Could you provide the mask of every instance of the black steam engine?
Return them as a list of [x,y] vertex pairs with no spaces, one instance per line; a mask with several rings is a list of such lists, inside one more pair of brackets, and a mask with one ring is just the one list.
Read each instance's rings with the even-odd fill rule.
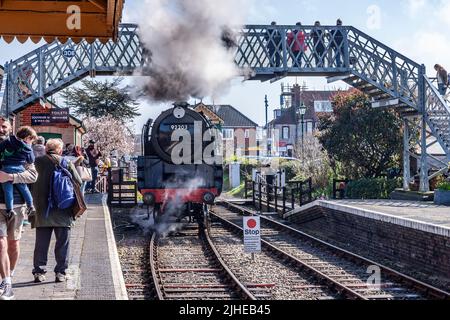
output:
[[144,127],[142,134],[142,151],[143,156],[138,158],[138,187],[143,197],[144,203],[152,210],[155,221],[160,221],[162,217],[175,216],[180,219],[186,216],[198,220],[202,218],[207,205],[214,204],[215,200],[222,192],[223,178],[223,171],[218,142],[220,138],[217,131],[206,117],[190,108],[187,103],[175,104],[173,108],[164,112],[154,121],[150,119]]

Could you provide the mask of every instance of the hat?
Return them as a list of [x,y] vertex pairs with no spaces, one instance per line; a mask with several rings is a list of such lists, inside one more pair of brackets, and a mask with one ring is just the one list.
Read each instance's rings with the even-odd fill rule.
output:
[[93,140],[89,140],[89,144],[94,144],[97,143]]

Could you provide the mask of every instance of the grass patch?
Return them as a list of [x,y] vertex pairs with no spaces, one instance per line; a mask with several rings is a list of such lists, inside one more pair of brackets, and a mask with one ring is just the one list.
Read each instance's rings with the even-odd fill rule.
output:
[[241,185],[236,188],[233,189],[226,193],[229,195],[238,198],[244,198],[245,194],[245,188],[244,181]]

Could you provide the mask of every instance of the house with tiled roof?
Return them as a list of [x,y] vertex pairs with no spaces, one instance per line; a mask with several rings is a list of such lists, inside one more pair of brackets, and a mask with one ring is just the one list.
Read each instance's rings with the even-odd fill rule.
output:
[[222,131],[224,146],[226,151],[225,158],[226,159],[233,155],[240,156],[258,154],[258,142],[260,139],[260,133],[258,129],[258,124],[253,121],[231,105],[206,105],[202,103],[198,103],[194,108],[197,112],[201,113],[205,116]]
[[[274,110],[274,120],[269,123],[268,128],[271,133],[277,132],[279,137],[278,146],[271,147],[277,149],[281,156],[286,156],[291,157],[295,155],[296,146],[302,141],[302,137],[313,134],[317,128],[319,114],[333,112],[332,105],[332,98],[339,91],[318,91],[306,90],[298,85],[291,86],[282,86],[282,92],[280,101],[282,106],[278,109]],[[306,108],[306,113],[302,118],[299,109],[303,104]]]

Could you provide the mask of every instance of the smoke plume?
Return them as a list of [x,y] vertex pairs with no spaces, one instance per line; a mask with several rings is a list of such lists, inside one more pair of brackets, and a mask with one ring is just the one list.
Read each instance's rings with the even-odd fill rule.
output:
[[234,62],[235,46],[238,37],[231,30],[243,24],[242,2],[235,0],[145,0],[142,5],[140,22],[140,36],[146,50],[146,54],[149,64],[139,73],[148,77],[138,86],[150,100],[163,102],[181,100],[186,101],[192,98],[214,97],[227,91],[231,79],[238,75],[239,71]]
[[155,227],[158,234],[164,236],[171,232],[175,232],[183,227],[183,224],[179,223],[175,223],[174,218],[181,218],[186,209],[186,205],[182,198],[191,196],[193,192],[199,188],[204,185],[204,180],[200,178],[193,178],[186,181],[172,181],[165,184],[165,189],[175,189],[176,191],[174,196],[169,198],[166,194],[164,201],[164,211],[162,216],[159,222]]

